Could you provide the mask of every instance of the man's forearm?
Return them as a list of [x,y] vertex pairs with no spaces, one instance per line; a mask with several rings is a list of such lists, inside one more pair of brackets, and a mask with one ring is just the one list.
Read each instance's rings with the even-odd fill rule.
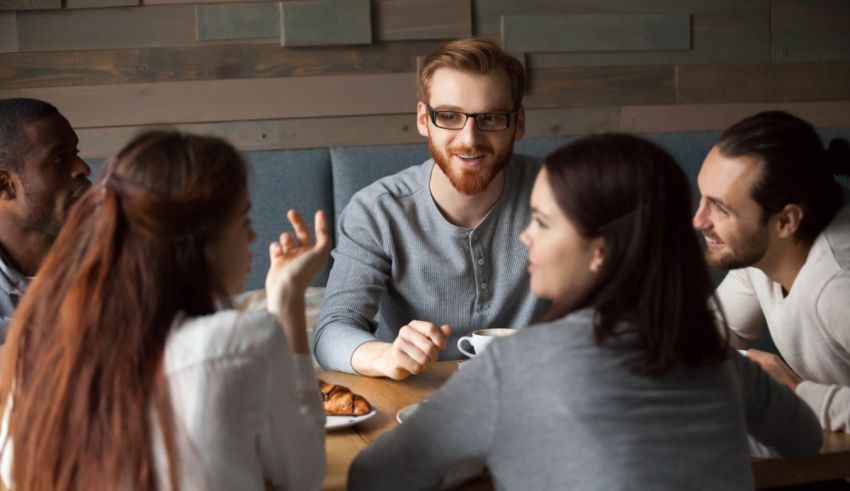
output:
[[369,341],[362,344],[352,353],[351,362],[352,368],[359,374],[367,376],[377,377],[386,375],[381,368],[379,362],[386,354],[387,350],[391,349],[392,344],[380,341]]

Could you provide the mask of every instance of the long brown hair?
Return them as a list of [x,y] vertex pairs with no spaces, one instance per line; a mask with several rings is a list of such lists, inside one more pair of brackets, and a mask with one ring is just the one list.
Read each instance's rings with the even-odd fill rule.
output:
[[247,167],[237,151],[221,139],[154,130],[135,137],[105,167],[101,179],[77,204],[15,315],[4,354],[0,400],[12,402],[9,433],[14,449],[12,475],[15,488],[28,490],[79,489],[119,489],[128,484],[141,491],[158,488],[153,452],[154,433],[159,427],[164,438],[172,490],[178,486],[172,412],[163,373],[163,349],[175,316],[182,311],[191,316],[211,313],[226,291],[206,258],[205,246],[217,238],[224,220],[237,212],[238,197],[247,192]]
[[[709,308],[713,287],[691,223],[691,201],[689,181],[672,157],[655,144],[634,136],[622,134],[603,134],[580,139],[557,150],[545,159],[544,164],[557,205],[586,239],[604,237],[603,262],[594,287],[580,306],[592,306],[597,313],[595,329],[596,340],[600,344],[617,332],[619,322],[627,321],[636,327],[645,353],[644,360],[634,369],[638,373],[658,377],[675,365],[699,366],[718,362],[726,357],[727,342],[718,330],[715,319]],[[560,315],[556,299],[554,316]]]

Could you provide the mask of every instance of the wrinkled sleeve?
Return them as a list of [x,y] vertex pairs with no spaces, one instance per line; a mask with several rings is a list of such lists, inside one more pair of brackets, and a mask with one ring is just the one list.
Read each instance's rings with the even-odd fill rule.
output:
[[[825,287],[817,301],[817,310],[818,320],[821,324],[821,332],[825,332],[834,340],[836,353],[824,353],[824,356],[835,356],[850,364],[850,308],[847,303],[850,299],[850,276],[844,275],[833,279]],[[796,392],[811,406],[817,415],[823,428],[832,431],[850,431],[850,387],[836,383],[830,384],[805,381],[798,385]]]
[[780,457],[788,459],[801,459],[815,456],[821,448],[823,435],[816,416],[808,406],[787,387],[774,380],[756,364],[733,350],[729,355],[737,371],[745,413],[745,417],[749,434]]
[[764,325],[765,321],[761,306],[755,292],[750,278],[746,269],[731,270],[715,291],[715,302],[712,304],[717,314],[718,303],[731,331],[746,340],[755,341]]
[[498,421],[499,379],[491,349],[467,364],[424,404],[395,430],[384,435],[359,454],[350,468],[348,482],[350,490],[397,490],[436,489],[445,484],[461,467],[472,468],[485,463],[493,443]]
[[259,451],[263,473],[274,489],[299,490],[317,490],[321,488],[325,470],[325,415],[311,358],[307,355],[293,355],[284,341],[280,350],[275,350],[269,362],[269,368],[266,373],[266,402],[263,429],[260,433]]
[[317,360],[324,369],[354,373],[351,363],[352,354],[362,343],[376,339],[373,334],[375,327],[374,319],[382,293],[386,290],[391,271],[391,257],[386,251],[385,240],[388,236],[384,220],[373,201],[367,201],[362,190],[352,200],[341,214],[337,237],[337,245],[333,253],[334,264],[329,277],[325,295],[318,314],[313,333],[313,349]]

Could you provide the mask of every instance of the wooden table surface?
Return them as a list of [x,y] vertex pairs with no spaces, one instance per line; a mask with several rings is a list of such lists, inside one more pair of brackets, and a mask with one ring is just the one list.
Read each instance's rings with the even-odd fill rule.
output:
[[[337,372],[320,372],[319,377],[330,383],[344,385],[367,398],[378,411],[374,417],[351,428],[330,432],[326,436],[327,471],[323,490],[345,490],[348,467],[360,451],[382,434],[395,428],[398,424],[395,418],[398,410],[408,405],[427,399],[429,394],[438,388],[457,370],[458,361],[434,363],[422,374],[400,381],[366,377]],[[804,461],[755,460],[752,464],[758,488],[837,478],[850,476],[850,434],[824,431],[824,446],[819,457]],[[468,491],[493,490],[488,478],[480,478],[464,485],[461,489]]]

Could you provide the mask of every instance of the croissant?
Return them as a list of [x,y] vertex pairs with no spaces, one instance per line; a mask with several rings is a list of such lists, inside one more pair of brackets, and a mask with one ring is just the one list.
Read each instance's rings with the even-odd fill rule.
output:
[[357,416],[369,413],[371,410],[371,404],[363,397],[354,393],[346,387],[341,385],[329,384],[320,379],[318,381],[323,400],[324,408],[327,415],[352,415]]

